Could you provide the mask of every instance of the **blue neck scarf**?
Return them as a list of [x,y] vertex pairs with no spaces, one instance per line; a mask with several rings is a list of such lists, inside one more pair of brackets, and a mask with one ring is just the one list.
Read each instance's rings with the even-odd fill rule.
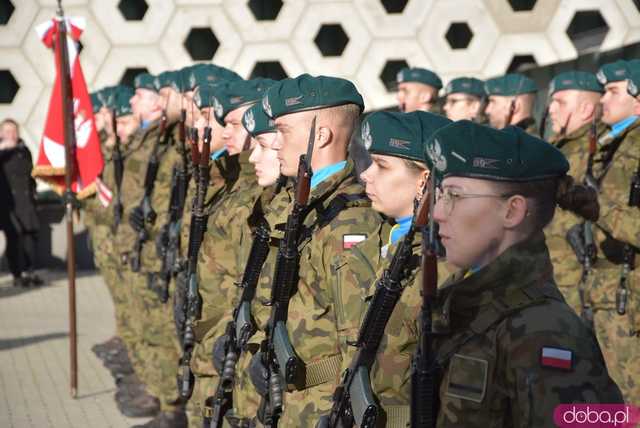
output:
[[611,130],[608,134],[612,137],[616,137],[622,133],[632,124],[637,120],[639,116],[633,115],[616,123],[612,125]]
[[392,228],[390,233],[389,242],[390,244],[394,244],[404,236],[407,234],[410,228],[413,217],[413,215],[408,216],[395,219],[396,223]]
[[344,169],[347,165],[347,161],[345,160],[332,165],[327,166],[320,169],[314,172],[312,176],[310,185],[312,190],[318,185],[334,174]]
[[227,151],[226,147],[218,150],[210,155],[210,159],[215,161],[216,160],[223,156],[226,152]]
[[141,129],[145,130],[146,129],[150,126],[153,121],[149,120],[142,120],[141,123]]

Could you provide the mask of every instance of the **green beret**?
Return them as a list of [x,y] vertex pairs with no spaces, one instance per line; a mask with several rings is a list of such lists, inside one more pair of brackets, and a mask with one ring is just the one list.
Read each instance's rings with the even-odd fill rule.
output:
[[446,96],[455,93],[460,93],[472,95],[481,98],[485,96],[485,90],[483,81],[479,79],[470,77],[460,77],[450,81],[445,88],[444,95]]
[[515,126],[509,126],[501,131],[466,120],[460,120],[436,131],[426,144],[425,152],[433,164],[436,174],[440,179],[452,176],[457,176],[501,181],[524,182],[562,176],[568,172],[569,164],[565,156],[555,147]]
[[229,112],[246,105],[253,104],[261,100],[266,92],[275,82],[274,80],[265,78],[258,78],[249,80],[238,80],[230,82],[222,87],[214,98],[214,108],[216,120],[224,127],[224,119]]
[[186,67],[181,70],[182,76],[182,81],[184,85],[184,91],[193,91],[197,87],[201,85],[216,83],[222,80],[234,81],[243,79],[238,74],[228,69],[208,63],[199,63],[192,66]]
[[559,91],[572,89],[577,90],[601,93],[604,91],[603,87],[599,82],[595,74],[582,71],[568,71],[557,75],[552,79],[549,85],[549,96],[550,96]]
[[145,89],[157,92],[158,90],[156,86],[156,77],[148,73],[140,73],[135,77],[134,82],[134,89]]
[[627,84],[628,82],[627,90],[628,94],[633,97],[637,97],[640,93],[640,71],[638,72],[632,72],[628,73]]
[[405,67],[398,72],[396,77],[397,83],[411,82],[415,82],[420,83],[431,86],[437,89],[443,88],[442,81],[439,76],[435,73],[427,69],[421,68],[413,68]]
[[449,119],[432,113],[420,112],[405,113],[380,111],[368,115],[361,125],[361,137],[366,149],[371,153],[400,157],[425,163],[423,142],[436,130],[451,123]]
[[485,91],[487,95],[512,96],[536,92],[537,88],[535,82],[526,76],[518,73],[511,73],[502,76],[487,80],[485,84]]
[[242,123],[249,134],[253,137],[263,134],[276,132],[275,121],[268,116],[267,116],[262,107],[261,103],[256,103],[247,110],[245,112],[242,119]]
[[170,87],[180,94],[182,88],[181,81],[181,73],[178,71],[166,71],[159,74],[156,78],[156,87],[158,91],[166,87]]
[[315,110],[349,104],[354,104],[359,107],[360,111],[364,110],[364,100],[352,82],[342,78],[323,76],[312,76],[307,73],[294,78],[288,78],[275,83],[267,92],[262,100],[263,110],[271,117],[275,119],[284,115],[302,111]]
[[131,109],[130,100],[133,95],[133,91],[125,89],[121,89],[116,92],[114,99],[114,108],[116,117],[119,117],[129,115],[133,113]]
[[627,77],[627,61],[623,60],[619,60],[614,62],[605,64],[601,66],[596,75],[598,80],[602,85],[606,85],[607,83],[621,81],[625,80]]
[[90,98],[92,106],[92,110],[94,114],[98,112],[102,106],[102,104],[99,98],[100,92],[101,91],[98,91],[90,93]]
[[97,95],[99,103],[99,107],[104,107],[109,109],[113,109],[115,105],[115,97],[120,88],[128,88],[127,86],[121,85],[115,85],[113,86],[106,87],[99,91]]
[[193,98],[194,102],[199,109],[214,107],[217,94],[223,90],[229,83],[225,81],[220,81],[217,83],[211,84],[207,84],[198,86],[194,93]]

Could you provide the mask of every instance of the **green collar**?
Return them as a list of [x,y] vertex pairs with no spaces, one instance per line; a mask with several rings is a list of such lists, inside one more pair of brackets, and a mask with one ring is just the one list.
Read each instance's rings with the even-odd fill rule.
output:
[[[544,234],[540,232],[525,240],[516,244],[509,248],[488,265],[476,272],[465,277],[465,271],[452,275],[443,285],[440,291],[439,300],[449,307],[452,314],[458,314],[467,317],[477,308],[491,303],[497,297],[503,297],[512,291],[524,288],[536,282],[542,284],[553,280],[553,270],[545,240]],[[523,269],[524,265],[533,269],[527,268]]]

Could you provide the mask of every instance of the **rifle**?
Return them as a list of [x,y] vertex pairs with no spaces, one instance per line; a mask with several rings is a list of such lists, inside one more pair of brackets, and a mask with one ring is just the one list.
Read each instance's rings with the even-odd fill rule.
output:
[[163,110],[160,126],[160,130],[148,162],[144,183],[144,195],[139,205],[133,209],[142,213],[144,223],[137,235],[130,261],[132,272],[140,272],[141,262],[140,258],[143,244],[151,237],[146,229],[145,224],[154,224],[157,215],[151,204],[151,199],[159,166],[159,151],[162,138],[165,132],[167,121],[166,112]]
[[[211,132],[211,127],[207,126],[204,130],[203,137],[203,149],[199,152],[197,143],[191,145],[192,159],[196,176],[196,194],[192,211],[188,247],[187,272],[187,289],[184,333],[182,338],[183,354],[180,360],[179,387],[179,394],[182,399],[187,400],[192,396],[194,377],[189,366],[195,344],[195,323],[201,316],[202,299],[199,293],[199,287],[197,279],[197,266],[198,254],[206,228],[208,215],[204,207],[209,178],[209,167]],[[194,127],[194,141],[197,142],[197,131]]]
[[[583,231],[584,253],[581,261],[583,268],[580,283],[578,288],[581,305],[581,316],[593,329],[593,311],[587,300],[585,286],[593,264],[595,262],[597,254],[597,247],[594,240],[592,222],[586,220],[582,226]],[[587,164],[587,169],[585,173],[584,184],[598,192],[599,186],[593,174],[593,167],[594,159],[597,149],[597,127],[598,113],[594,112],[589,132],[589,152]]]
[[283,391],[281,380],[285,381],[288,387],[295,382],[303,368],[303,364],[295,354],[290,342],[286,328],[289,300],[297,288],[299,268],[299,256],[298,247],[303,222],[307,211],[312,173],[311,162],[315,138],[316,116],[311,125],[307,153],[300,156],[298,170],[294,203],[291,212],[288,216],[284,237],[279,246],[274,273],[271,297],[267,305],[271,305],[271,312],[266,331],[266,339],[261,343],[262,361],[268,372],[269,387],[267,395],[260,403],[259,413],[266,427],[276,427],[282,411],[283,397]]
[[[437,297],[437,256],[433,245],[435,241],[433,216],[429,215],[429,229],[422,228],[422,304],[420,320],[420,337],[415,355],[412,364],[411,389],[411,428],[436,427],[437,413],[439,405],[439,393],[438,389],[439,379],[433,343],[435,336],[432,326],[432,309]],[[429,190],[428,205],[425,210],[430,214],[435,202],[435,183],[434,178],[430,177],[427,185]]]
[[121,148],[121,143],[117,131],[116,109],[112,109],[112,126],[115,136],[115,143],[112,160],[113,160],[116,195],[116,199],[113,208],[114,216],[113,233],[115,234],[122,219],[123,211],[123,207],[121,195],[121,187],[123,175],[123,158]]
[[237,363],[248,341],[255,332],[255,327],[251,318],[251,302],[255,296],[257,285],[263,265],[269,253],[270,231],[267,222],[262,218],[254,233],[252,245],[240,285],[243,291],[239,302],[234,310],[233,319],[227,324],[226,331],[227,341],[225,345],[225,356],[221,376],[212,399],[213,403],[213,410],[210,424],[210,428],[218,428],[222,427],[224,415],[228,409],[232,407],[232,392],[235,376]]
[[334,392],[332,409],[327,419],[319,421],[318,428],[350,428],[354,426],[369,428],[376,427],[379,418],[380,408],[374,397],[370,382],[370,370],[375,361],[378,349],[383,338],[386,326],[405,288],[402,282],[408,278],[411,272],[410,260],[413,255],[412,246],[416,229],[426,227],[427,223],[429,205],[428,201],[429,195],[425,192],[409,230],[397,248],[389,265],[383,272],[376,285],[376,290],[359,331],[358,338],[354,345],[358,350],[348,369],[344,372],[341,383]]
[[162,261],[161,269],[158,275],[159,284],[153,284],[151,288],[156,292],[163,303],[166,303],[168,299],[168,291],[170,280],[179,269],[180,232],[181,228],[181,223],[190,176],[188,172],[188,161],[185,144],[185,125],[186,113],[183,108],[181,115],[181,119],[179,123],[179,141],[181,145],[181,162],[173,166],[171,182],[171,189],[169,213],[169,219],[167,223],[163,228],[160,239],[158,243],[157,252]]

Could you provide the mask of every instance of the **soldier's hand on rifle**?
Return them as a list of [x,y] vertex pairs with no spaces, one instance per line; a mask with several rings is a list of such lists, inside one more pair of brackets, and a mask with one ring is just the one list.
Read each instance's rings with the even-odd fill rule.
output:
[[223,370],[224,362],[226,355],[226,350],[229,339],[228,335],[224,334],[217,339],[214,344],[212,350],[212,359],[214,367],[218,373],[218,374],[222,374]]
[[257,392],[262,396],[267,396],[269,387],[269,374],[267,368],[262,364],[263,357],[262,352],[257,352],[252,358],[250,363],[249,372],[250,378]]
[[143,211],[141,207],[137,206],[131,211],[129,218],[129,222],[132,228],[137,232],[139,232],[143,230],[145,226],[145,220]]

